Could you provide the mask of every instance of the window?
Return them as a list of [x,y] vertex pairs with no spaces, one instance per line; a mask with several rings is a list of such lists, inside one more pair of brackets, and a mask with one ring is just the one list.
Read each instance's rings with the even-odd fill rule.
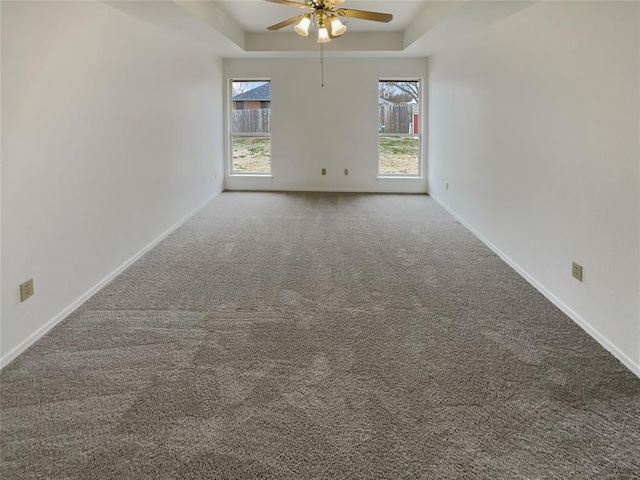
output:
[[231,174],[271,174],[271,115],[270,80],[259,80],[243,81],[231,80],[231,107],[230,122],[231,142]]
[[378,170],[380,176],[419,176],[421,172],[421,97],[420,80],[380,80],[379,85],[379,120],[378,124],[379,146],[379,155]]

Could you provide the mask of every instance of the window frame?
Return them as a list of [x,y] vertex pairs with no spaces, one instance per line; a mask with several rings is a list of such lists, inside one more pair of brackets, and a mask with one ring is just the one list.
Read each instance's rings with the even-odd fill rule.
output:
[[[379,105],[380,91],[380,83],[385,82],[417,82],[418,86],[418,116],[419,122],[417,134],[387,134],[388,137],[418,137],[418,160],[417,158],[418,173],[381,173],[380,169],[381,165],[380,160],[380,143],[381,133],[379,130],[379,120],[376,122],[378,130],[377,151],[377,179],[419,179],[424,178],[424,151],[423,142],[424,110],[424,79],[416,77],[392,77],[386,76],[378,79],[376,104]],[[379,106],[378,108],[378,116],[379,114]]]
[[[226,143],[226,154],[227,176],[232,177],[261,177],[272,178],[273,174],[272,143],[272,135],[270,130],[267,136],[269,139],[269,172],[250,172],[234,171],[233,151],[234,147],[233,116],[234,107],[233,94],[233,86],[234,82],[267,82],[271,84],[272,80],[267,77],[260,77],[252,78],[243,77],[239,78],[228,78],[227,90],[227,107],[226,124],[227,128]],[[269,104],[270,111],[273,101],[270,97]]]

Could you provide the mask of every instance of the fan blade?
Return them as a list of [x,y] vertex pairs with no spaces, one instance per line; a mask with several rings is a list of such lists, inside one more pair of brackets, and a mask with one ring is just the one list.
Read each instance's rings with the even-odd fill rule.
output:
[[301,14],[290,18],[284,21],[277,24],[271,26],[267,28],[268,30],[273,31],[278,30],[285,27],[295,23],[298,22],[304,18],[305,14]]
[[329,3],[334,6],[337,6],[343,3],[346,0],[327,0],[324,4]]
[[359,10],[341,8],[335,11],[335,13],[341,16],[349,17],[386,23],[390,22],[393,18],[392,14]]
[[302,3],[295,2],[288,0],[263,0],[271,3],[275,3],[285,5],[292,6],[300,8],[309,8],[308,6]]

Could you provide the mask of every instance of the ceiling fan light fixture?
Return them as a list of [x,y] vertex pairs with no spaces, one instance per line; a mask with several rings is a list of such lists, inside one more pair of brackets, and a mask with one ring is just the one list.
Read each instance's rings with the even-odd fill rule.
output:
[[302,18],[302,19],[294,28],[295,32],[304,37],[308,36],[309,31],[309,27],[311,23],[310,17],[309,13]]
[[[323,57],[324,50],[322,44],[330,42],[332,38],[337,38],[346,32],[347,28],[337,16],[387,23],[394,19],[392,14],[371,11],[342,8],[337,7],[346,0],[263,0],[268,2],[310,10],[312,12],[297,15],[266,28],[270,31],[276,31],[294,24],[294,31],[302,36],[307,37],[309,33],[309,28],[312,23],[318,30],[317,43],[321,43],[320,52],[320,59],[323,68]],[[323,70],[322,84],[324,88],[324,69]]]
[[332,21],[331,22],[331,28],[332,34],[334,37],[341,36],[347,29],[346,25],[345,25],[340,21],[338,17],[333,17]]
[[320,43],[325,43],[330,41],[331,39],[327,30],[326,26],[323,26],[318,29],[318,37],[317,42]]

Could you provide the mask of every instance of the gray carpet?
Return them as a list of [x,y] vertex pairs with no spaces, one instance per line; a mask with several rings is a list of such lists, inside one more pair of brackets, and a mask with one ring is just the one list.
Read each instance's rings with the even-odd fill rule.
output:
[[229,193],[224,193],[1,372],[2,440],[1,469],[2,479],[50,478],[69,479],[246,479],[289,478],[312,479],[619,479],[640,478],[640,381],[427,196],[296,193]]

